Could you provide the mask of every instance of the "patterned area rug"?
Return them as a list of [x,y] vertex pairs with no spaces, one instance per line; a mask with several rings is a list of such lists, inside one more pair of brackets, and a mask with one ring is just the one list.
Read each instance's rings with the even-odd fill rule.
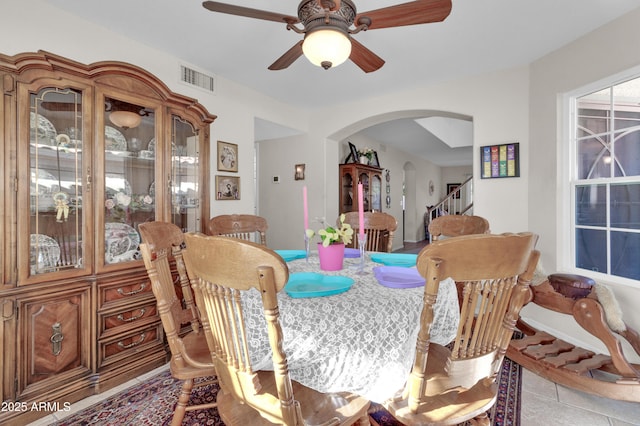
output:
[[[505,357],[502,365],[502,369],[498,377],[498,393],[496,403],[488,413],[492,426],[515,426],[520,424],[521,387],[522,383],[522,374],[520,365]],[[381,406],[377,404],[372,404],[369,413],[373,425],[384,426],[403,426],[403,424],[397,421]]]
[[[174,406],[177,400],[181,385],[180,381],[172,378],[169,371],[165,371],[140,384],[123,391],[101,402],[89,407],[54,424],[58,426],[85,425],[116,426],[125,425],[148,426],[170,425]],[[497,402],[489,413],[493,426],[511,426],[520,424],[521,366],[505,357],[499,379],[499,390]],[[183,424],[190,426],[212,426],[225,425],[218,416],[217,409],[187,412]],[[371,404],[370,415],[373,425],[386,426],[403,426],[397,421],[378,404]],[[214,401],[218,389],[217,385],[201,386],[192,393],[191,404],[199,404]]]

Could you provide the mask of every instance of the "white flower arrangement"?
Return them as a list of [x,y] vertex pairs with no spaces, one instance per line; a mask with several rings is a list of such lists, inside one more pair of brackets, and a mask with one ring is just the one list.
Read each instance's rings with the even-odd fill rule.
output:
[[[350,224],[344,224],[345,214],[340,214],[340,228],[336,230],[333,226],[328,226],[325,228],[318,231],[318,234],[322,241],[322,245],[326,247],[333,243],[341,242],[346,245],[351,243],[353,234],[354,232]],[[316,234],[312,229],[306,229],[306,235],[309,240]]]
[[371,161],[373,157],[374,151],[373,149],[368,147],[363,147],[365,148],[360,149],[357,151],[359,156],[361,157],[363,156],[367,157],[369,161]]

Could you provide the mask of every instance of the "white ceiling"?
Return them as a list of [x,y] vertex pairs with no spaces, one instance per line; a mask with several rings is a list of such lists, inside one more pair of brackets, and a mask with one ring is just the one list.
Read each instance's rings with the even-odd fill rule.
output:
[[[120,0],[98,1],[76,0],[47,0],[50,4],[173,55],[201,69],[237,82],[284,102],[309,108],[328,106],[413,87],[527,64],[639,6],[638,0],[454,0],[451,15],[441,23],[374,30],[352,36],[387,62],[380,70],[366,75],[351,61],[326,71],[312,65],[302,56],[286,70],[270,71],[266,68],[303,37],[287,29],[284,24],[209,12],[201,6],[201,0]],[[404,135],[405,143],[410,145],[412,140],[433,140],[434,136],[412,120],[403,120],[389,124],[397,128],[376,127],[378,141],[383,133],[391,133],[393,138],[379,142],[400,147],[399,135]],[[224,0],[229,3],[296,16],[299,0]],[[360,13],[400,3],[405,0],[354,0]],[[450,160],[438,160],[435,153],[438,140],[427,158],[438,164],[448,165]],[[273,131],[274,127],[262,123],[261,127]]]

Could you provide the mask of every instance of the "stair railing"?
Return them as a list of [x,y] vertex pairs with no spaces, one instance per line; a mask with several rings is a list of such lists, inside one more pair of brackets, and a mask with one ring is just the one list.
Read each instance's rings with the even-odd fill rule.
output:
[[461,214],[473,215],[473,179],[471,175],[462,184],[455,188],[437,203],[432,206],[427,206],[427,210],[425,214],[424,222],[425,230],[425,238],[430,238],[428,231],[428,226],[431,221],[437,217],[446,214]]

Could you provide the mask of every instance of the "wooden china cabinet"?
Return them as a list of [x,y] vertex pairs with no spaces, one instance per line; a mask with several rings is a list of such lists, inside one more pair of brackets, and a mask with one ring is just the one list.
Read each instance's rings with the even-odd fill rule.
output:
[[382,211],[382,169],[377,167],[358,163],[339,164],[339,180],[340,184],[339,195],[339,213],[344,213],[358,210],[357,184],[363,183],[363,211]]
[[0,365],[2,407],[0,424],[21,424],[52,412],[34,410],[32,403],[69,403],[119,384],[165,363],[169,359],[155,301],[138,249],[140,238],[137,227],[140,222],[160,220],[173,222],[186,231],[204,231],[209,213],[209,126],[216,118],[195,100],[174,93],[157,78],[136,66],[118,62],[102,62],[86,65],[43,51],[12,56],[0,55],[0,86],[4,95],[0,106],[0,160],[4,166],[0,179],[3,242],[0,249],[1,280]]

